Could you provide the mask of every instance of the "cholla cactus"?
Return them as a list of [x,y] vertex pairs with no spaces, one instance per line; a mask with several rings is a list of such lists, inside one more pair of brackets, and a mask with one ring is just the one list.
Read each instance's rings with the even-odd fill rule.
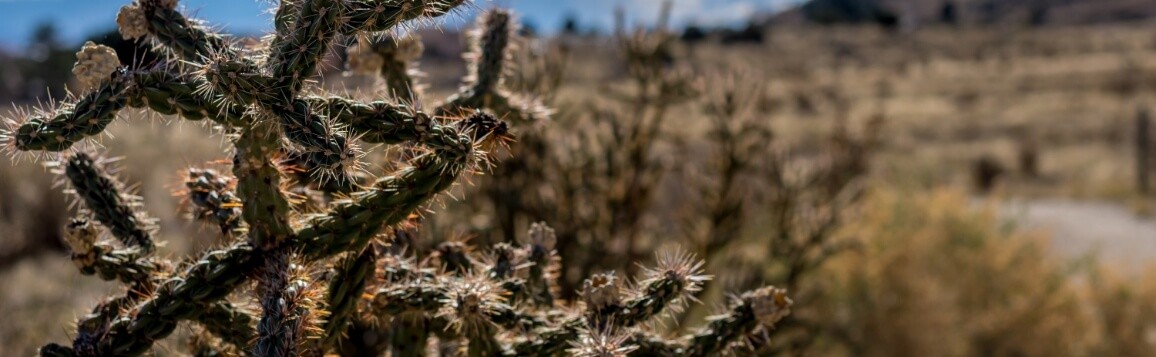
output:
[[[702,262],[687,254],[660,255],[658,265],[632,282],[609,273],[592,277],[581,300],[567,303],[557,295],[558,261],[552,228],[536,223],[522,242],[475,250],[460,240],[441,243],[433,259],[416,260],[403,255],[405,242],[380,239],[389,228],[399,232],[415,210],[453,185],[463,175],[491,163],[487,151],[513,141],[506,124],[490,113],[522,120],[540,118],[543,112],[500,88],[513,32],[512,14],[496,9],[485,14],[475,38],[472,76],[464,90],[430,115],[402,102],[415,98],[385,98],[367,103],[322,92],[310,84],[322,58],[338,37],[366,35],[389,30],[406,21],[441,17],[464,3],[459,0],[282,0],[275,15],[276,31],[262,48],[243,48],[179,12],[176,0],[138,0],[122,9],[117,21],[125,38],[150,39],[171,57],[169,62],[145,67],[121,67],[109,48],[86,43],[74,71],[85,89],[81,95],[57,106],[4,121],[11,124],[0,136],[9,151],[59,153],[54,163],[85,209],[66,229],[67,245],[80,272],[125,283],[127,292],[102,302],[80,320],[71,345],[48,344],[39,351],[43,356],[128,356],[144,354],[184,322],[194,322],[214,338],[196,338],[198,355],[240,351],[259,356],[323,355],[333,352],[350,355],[426,356],[430,350],[463,352],[473,356],[554,355],[568,351],[580,355],[627,355],[633,351],[717,353],[761,329],[771,327],[789,311],[790,302],[781,291],[769,288],[743,295],[727,315],[714,319],[698,334],[672,340],[650,336],[647,323],[691,300],[707,277],[701,274]],[[153,224],[136,198],[113,175],[108,163],[83,143],[100,134],[128,106],[193,120],[209,119],[232,141],[232,177],[210,169],[190,168],[184,187],[195,216],[217,225],[230,241],[227,246],[177,264],[152,255],[156,247]],[[398,172],[370,181],[353,174],[357,141],[409,145],[416,152]],[[301,186],[332,194],[317,207],[303,208],[288,194]],[[414,60],[413,44],[406,50],[396,49],[391,59],[367,63],[387,67]],[[294,170],[302,170],[337,187],[290,180]],[[257,301],[259,315],[230,301]],[[365,343],[365,336],[375,334],[388,343]],[[409,73],[395,69],[377,71],[388,76]]]

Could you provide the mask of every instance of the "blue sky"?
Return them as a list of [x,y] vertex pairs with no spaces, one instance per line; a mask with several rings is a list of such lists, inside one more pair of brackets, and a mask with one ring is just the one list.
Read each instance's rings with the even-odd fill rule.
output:
[[[0,48],[21,49],[35,24],[47,21],[56,23],[63,38],[70,41],[77,41],[89,33],[113,27],[117,9],[132,0],[0,0]],[[583,25],[608,27],[611,23],[613,8],[623,5],[636,22],[652,23],[662,0],[475,0],[475,8],[498,6],[513,8],[542,30],[557,29],[567,15],[574,14]],[[226,31],[240,33],[258,33],[266,30],[270,22],[265,10],[272,6],[273,0],[181,0],[181,4],[198,18],[204,19],[215,26],[223,27]],[[678,24],[692,21],[703,24],[734,24],[756,12],[773,11],[802,0],[674,0],[673,17]]]

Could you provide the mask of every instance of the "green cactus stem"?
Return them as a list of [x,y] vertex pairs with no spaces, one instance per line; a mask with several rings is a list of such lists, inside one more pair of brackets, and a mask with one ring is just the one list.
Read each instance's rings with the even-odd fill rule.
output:
[[48,151],[55,152],[64,151],[80,140],[100,134],[112,121],[120,110],[127,106],[128,98],[125,93],[129,86],[129,82],[125,80],[127,73],[119,69],[110,80],[84,95],[74,103],[64,103],[50,112],[32,116],[13,133],[15,148],[22,151]]
[[251,345],[257,335],[253,318],[246,312],[225,301],[220,301],[206,305],[202,311],[193,318],[209,332],[226,342],[243,349]]
[[324,332],[320,348],[322,352],[332,347],[346,330],[347,325],[354,317],[358,302],[363,294],[368,283],[374,275],[377,258],[376,249],[370,244],[360,254],[348,256],[336,264],[336,274],[331,279],[326,296],[328,316],[323,326]]
[[233,175],[238,178],[237,193],[244,203],[242,207],[242,216],[249,227],[249,239],[255,246],[263,249],[278,246],[294,234],[288,220],[289,204],[281,189],[281,175],[275,161],[281,150],[281,142],[277,133],[276,125],[267,120],[259,120],[251,127],[245,128],[235,144]]
[[126,246],[137,247],[145,254],[151,253],[155,248],[149,229],[151,221],[135,208],[136,200],[128,198],[122,192],[121,185],[105,172],[103,165],[87,153],[79,152],[68,156],[64,164],[64,173],[77,195],[96,219]]

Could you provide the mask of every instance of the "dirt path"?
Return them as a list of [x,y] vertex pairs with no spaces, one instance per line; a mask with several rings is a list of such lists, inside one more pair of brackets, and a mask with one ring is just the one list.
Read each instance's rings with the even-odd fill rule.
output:
[[1125,207],[1112,203],[1055,199],[1039,199],[1027,201],[1020,200],[1007,202],[1002,205],[1002,213],[1006,218],[1013,219],[1023,229],[1044,231],[1051,234],[1054,250],[1067,257],[1078,258],[1089,252],[1098,252],[1101,262],[1136,271],[1156,264],[1156,219],[1139,217]]

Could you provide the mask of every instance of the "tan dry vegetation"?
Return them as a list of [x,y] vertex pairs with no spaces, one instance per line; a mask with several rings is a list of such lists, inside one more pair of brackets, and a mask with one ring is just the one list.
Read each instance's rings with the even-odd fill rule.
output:
[[970,162],[983,155],[992,155],[1011,170],[1015,168],[1018,147],[1029,139],[1039,147],[1041,178],[1011,180],[1009,190],[1018,195],[1052,195],[1120,199],[1133,199],[1133,120],[1139,108],[1151,106],[1156,83],[1156,36],[1144,26],[1105,26],[1101,27],[1013,31],[933,28],[910,34],[892,34],[870,29],[838,28],[825,32],[788,29],[772,33],[769,45],[728,50],[704,46],[693,51],[702,62],[755,67],[768,74],[768,114],[776,118],[781,139],[807,144],[835,117],[845,115],[852,120],[862,120],[879,111],[886,115],[888,126],[881,164],[900,174],[888,179],[903,180],[915,176],[931,176],[932,182],[968,183]]

